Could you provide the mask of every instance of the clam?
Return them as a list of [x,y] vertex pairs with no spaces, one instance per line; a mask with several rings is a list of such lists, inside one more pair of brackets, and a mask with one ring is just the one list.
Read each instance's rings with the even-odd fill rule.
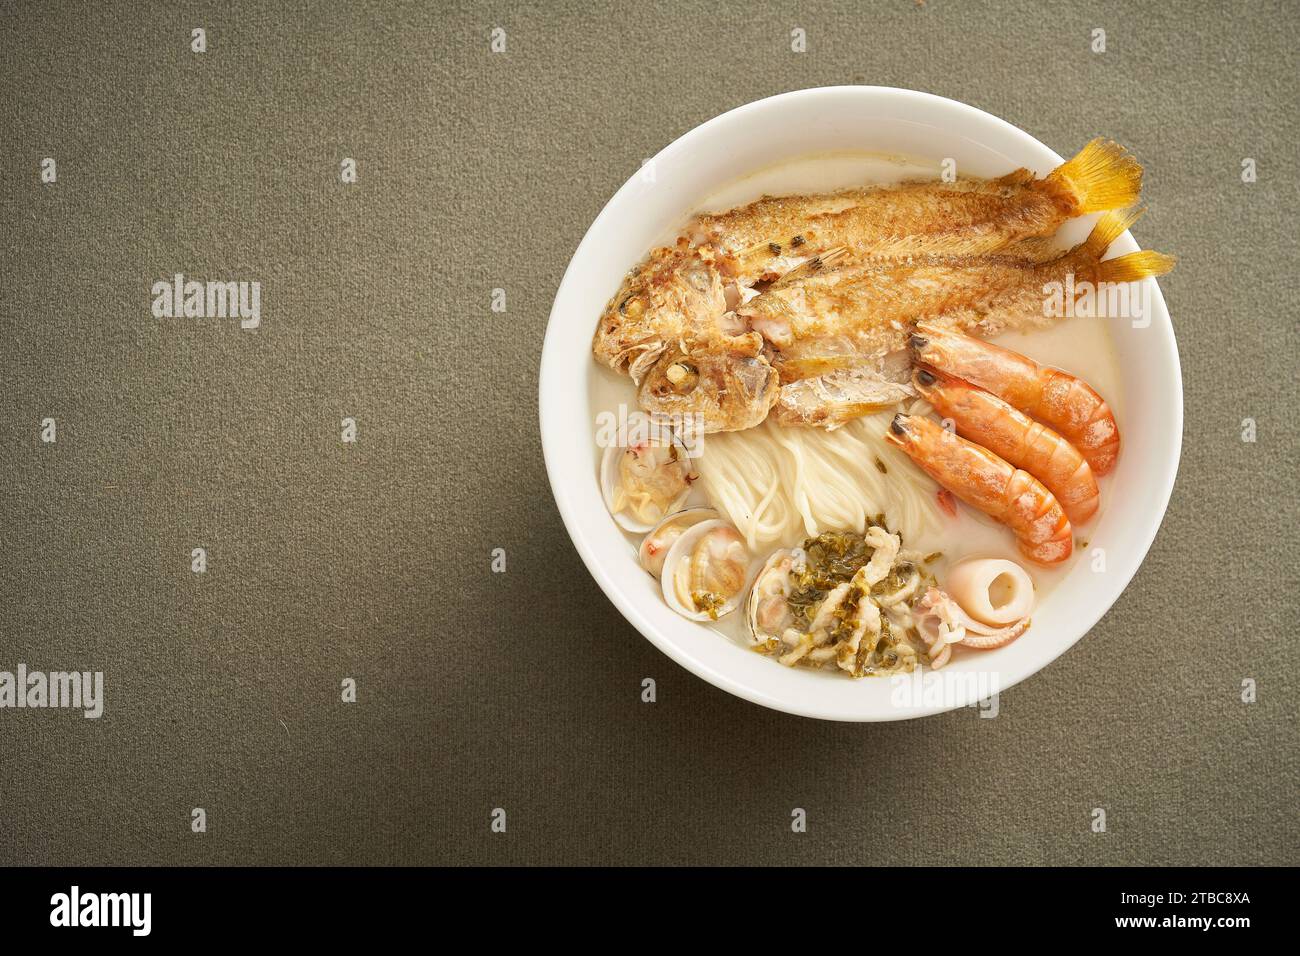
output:
[[739,605],[747,583],[750,557],[743,538],[733,526],[722,520],[707,520],[690,526],[677,537],[664,559],[661,578],[662,591],[666,601],[675,611],[692,620],[715,620],[731,612]]
[[668,515],[681,507],[690,493],[692,483],[698,476],[684,445],[674,436],[643,439],[627,446],[611,446],[606,449],[601,464],[601,486],[606,505],[616,522],[627,531],[642,533],[650,531]]
[[644,538],[638,550],[638,557],[643,568],[655,577],[659,579],[669,549],[687,529],[701,522],[719,518],[718,512],[710,508],[691,508],[670,514],[657,524]]
[[790,549],[782,549],[773,553],[766,561],[756,577],[747,602],[747,612],[750,643],[756,646],[765,644],[780,637],[791,624],[792,617],[787,601],[793,590],[792,574],[799,566],[801,552],[797,553]]

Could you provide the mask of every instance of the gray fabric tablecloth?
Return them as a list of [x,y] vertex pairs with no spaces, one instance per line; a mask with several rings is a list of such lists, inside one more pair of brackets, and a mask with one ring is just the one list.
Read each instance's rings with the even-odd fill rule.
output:
[[[371,3],[12,5],[0,13],[1,451],[0,668],[103,670],[105,711],[96,721],[62,710],[0,709],[0,863],[869,863],[1244,864],[1297,862],[1297,306],[1297,7],[1291,3],[889,3],[536,5]],[[1159,539],[1125,595],[1080,645],[1002,698],[996,720],[969,709],[907,724],[850,726],[787,717],[732,698],[677,667],[636,634],[597,589],[568,540],[549,494],[536,429],[536,371],[549,305],[571,253],[601,206],[647,156],[718,112],[787,89],[846,83],[904,86],[964,100],[1005,118],[1067,155],[1097,133],[1122,141],[1148,165],[1139,241],[1181,257],[1163,286],[1178,331],[1187,417],[1180,477]],[[233,319],[155,319],[151,286],[176,274],[261,282],[261,328],[244,332]],[[656,678],[658,702],[640,702],[642,678]],[[492,549],[507,549],[507,573],[491,573]],[[807,810],[807,833],[790,831],[793,807]],[[806,30],[807,53],[791,53],[791,29]],[[492,28],[506,30],[506,53],[489,51]],[[340,441],[343,418],[356,419],[357,442]],[[1259,180],[1242,183],[1242,159],[1255,159]],[[507,312],[491,310],[491,289],[506,289]],[[491,832],[493,809],[507,810],[506,833]],[[206,549],[206,573],[191,571],[193,548]],[[1106,833],[1092,832],[1094,807],[1107,810]],[[357,162],[357,183],[339,182],[347,158]],[[1106,30],[1106,53],[1091,51],[1093,28]],[[341,701],[343,679],[356,680],[357,702]],[[1255,443],[1240,440],[1244,418],[1258,423]],[[192,29],[205,29],[206,53],[192,51]]]

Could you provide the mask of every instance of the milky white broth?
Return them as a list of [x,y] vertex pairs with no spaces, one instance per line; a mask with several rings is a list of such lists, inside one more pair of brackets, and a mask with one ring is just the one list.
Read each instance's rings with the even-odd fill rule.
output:
[[[682,212],[681,227],[696,213],[722,211],[770,195],[822,192],[864,185],[886,184],[915,179],[939,179],[939,163],[866,152],[839,152],[814,155],[772,166],[739,178],[705,197]],[[1112,340],[1103,320],[1071,317],[1047,329],[1000,335],[990,340],[1031,357],[1039,363],[1060,367],[1087,381],[1105,398],[1112,410],[1123,436],[1124,404]],[[925,566],[943,583],[949,564],[965,557],[1001,557],[1024,566],[1035,583],[1036,601],[1042,601],[1073,563],[1087,555],[1085,545],[1099,516],[1075,531],[1076,551],[1069,560],[1051,569],[1039,567],[1020,556],[1011,532],[958,501],[958,517],[944,516],[944,528],[903,544],[922,553],[942,552],[943,557]],[[597,414],[616,411],[623,404],[629,413],[636,410],[636,390],[628,377],[617,374],[593,361],[588,395],[594,431]],[[743,601],[740,609],[714,623],[701,624],[744,644],[747,630]],[[1061,234],[1062,247],[1083,240],[1096,216],[1068,224]],[[1109,505],[1112,477],[1100,478],[1100,515]],[[697,486],[685,507],[708,506],[710,501]],[[625,534],[633,553],[644,535]],[[773,545],[772,549],[802,545],[802,537]],[[751,579],[768,555],[754,555]],[[673,244],[677,232],[660,237],[658,244]],[[708,438],[702,443],[707,458]]]

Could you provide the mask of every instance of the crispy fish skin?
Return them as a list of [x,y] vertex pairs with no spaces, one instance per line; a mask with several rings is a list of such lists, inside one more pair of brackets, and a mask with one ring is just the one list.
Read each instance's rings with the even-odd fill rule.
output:
[[907,339],[907,324],[916,319],[940,319],[966,330],[978,325],[989,334],[1043,317],[1043,284],[1059,268],[1062,275],[1069,270],[1061,259],[1045,266],[1028,265],[1014,260],[977,258],[933,257],[919,259],[875,262],[832,269],[790,287],[771,290],[742,307],[739,314],[779,352],[774,361],[786,382],[823,369],[841,367],[901,348]]
[[1006,258],[929,257],[920,259],[875,261],[839,268],[808,265],[806,277],[794,282],[781,281],[736,312],[776,350],[772,361],[785,383],[855,365],[902,350],[906,343],[910,324],[921,319],[987,337],[1005,330],[1049,325],[1056,321],[1046,310],[1044,285],[1074,275],[1076,282],[1125,282],[1170,271],[1174,260],[1156,253],[1141,252],[1102,262],[1105,251],[1134,221],[1136,213],[1124,212],[1104,215],[1085,243],[1049,262],[1035,263]]
[[[712,247],[727,270],[743,285],[776,278],[805,257],[843,246],[854,259],[925,255],[968,256],[996,254],[1032,239],[1051,236],[1068,219],[1093,212],[1125,208],[1137,202],[1143,168],[1117,143],[1095,138],[1072,159],[1040,180],[1024,168],[991,180],[960,178],[953,182],[923,181],[805,196],[767,197],[727,212],[698,216],[686,233],[695,245]],[[1026,254],[1034,248],[1032,244],[1020,247]]]

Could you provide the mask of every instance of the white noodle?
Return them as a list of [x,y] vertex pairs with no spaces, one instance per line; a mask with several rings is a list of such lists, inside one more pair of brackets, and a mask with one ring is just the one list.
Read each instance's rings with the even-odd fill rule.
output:
[[[812,428],[779,426],[770,419],[758,427],[741,432],[711,434],[704,442],[700,465],[701,485],[714,506],[728,517],[756,552],[777,543],[788,545],[827,530],[865,531],[868,519],[884,513],[889,529],[902,532],[905,542],[917,542],[942,527],[943,516],[936,497],[938,486],[902,452],[882,439],[894,413],[884,412],[852,421],[833,432]],[[878,470],[877,460],[887,468],[887,474]],[[924,414],[924,404],[912,411]]]

